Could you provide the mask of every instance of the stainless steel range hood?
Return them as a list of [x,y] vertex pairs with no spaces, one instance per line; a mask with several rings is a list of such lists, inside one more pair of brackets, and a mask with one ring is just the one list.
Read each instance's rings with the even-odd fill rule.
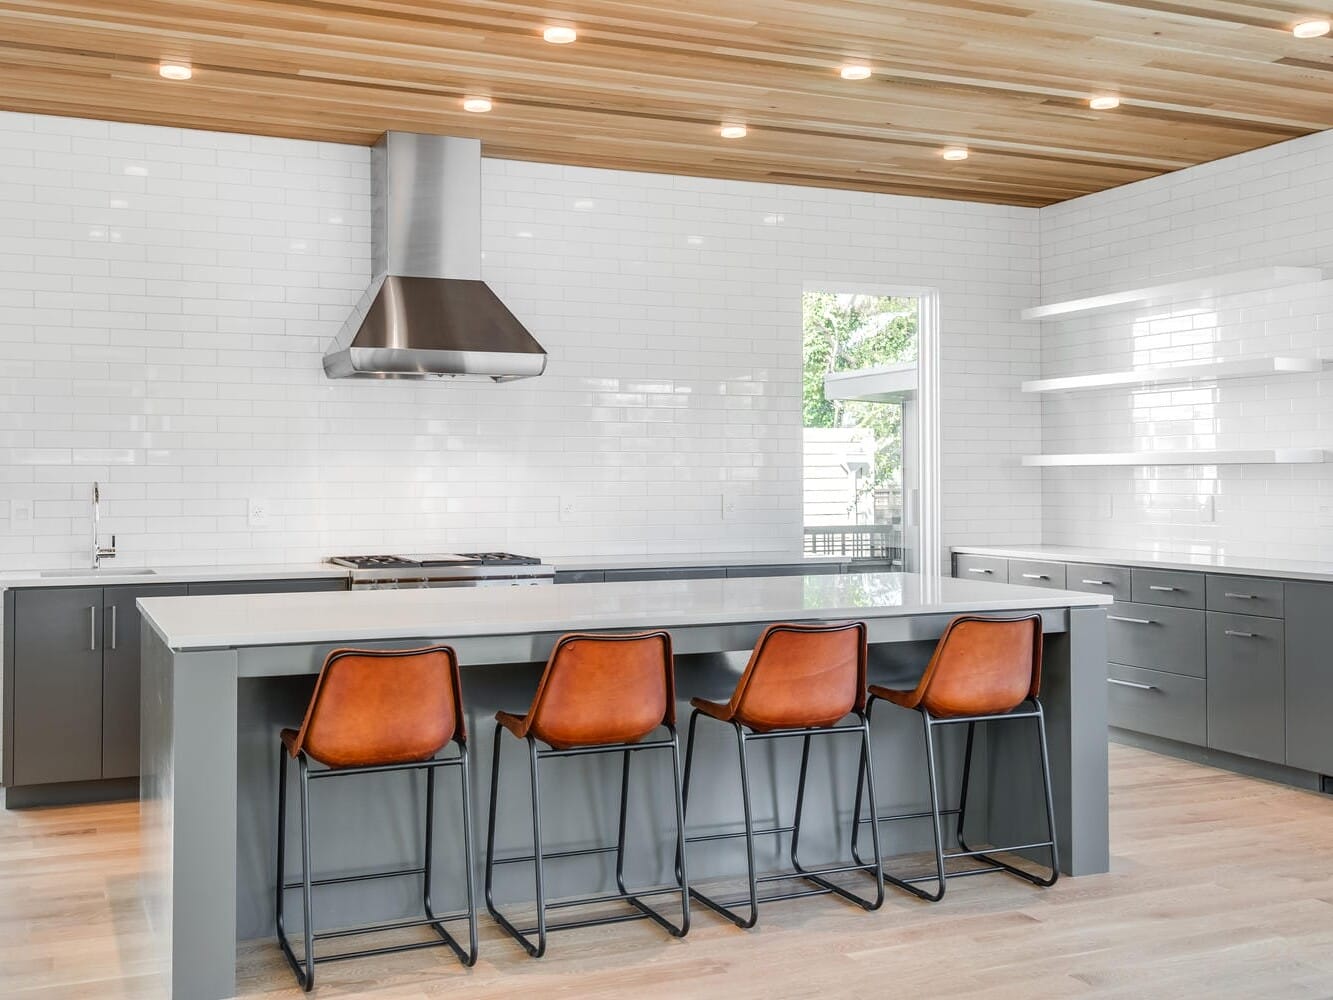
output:
[[372,148],[373,279],[323,360],[329,378],[423,378],[453,376],[483,376],[499,381],[536,376],[544,372],[547,355],[541,346],[481,279],[480,140],[388,132]]

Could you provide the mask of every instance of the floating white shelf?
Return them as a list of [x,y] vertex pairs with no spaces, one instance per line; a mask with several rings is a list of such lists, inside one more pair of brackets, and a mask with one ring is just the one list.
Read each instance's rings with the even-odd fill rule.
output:
[[1024,320],[1040,320],[1141,304],[1160,304],[1191,298],[1241,293],[1317,281],[1324,279],[1323,269],[1312,267],[1271,266],[1110,293],[1097,296],[1043,304],[1023,310],[1021,315]]
[[1325,449],[1289,448],[1284,449],[1226,450],[1210,450],[1204,449],[1173,451],[1163,450],[1116,453],[1059,454],[1028,455],[1022,458],[1022,465],[1042,467],[1097,466],[1198,465],[1267,464],[1312,464],[1326,462]]
[[1275,356],[1241,360],[1204,361],[1145,367],[1127,371],[1107,372],[1025,381],[1021,386],[1023,393],[1063,392],[1113,387],[1132,386],[1318,372],[1323,370],[1324,362],[1317,358]]

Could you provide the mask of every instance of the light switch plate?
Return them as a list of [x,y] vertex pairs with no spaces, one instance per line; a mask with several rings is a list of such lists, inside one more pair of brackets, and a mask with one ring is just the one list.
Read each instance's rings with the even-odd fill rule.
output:
[[725,521],[735,519],[738,511],[738,505],[736,495],[731,493],[723,493],[720,498],[720,511],[721,519]]
[[247,518],[249,527],[256,528],[270,527],[271,523],[271,514],[269,502],[262,498],[249,498]]

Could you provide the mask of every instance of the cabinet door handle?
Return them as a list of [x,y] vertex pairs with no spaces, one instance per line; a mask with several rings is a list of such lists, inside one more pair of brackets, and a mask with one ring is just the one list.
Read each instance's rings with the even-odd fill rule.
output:
[[1149,589],[1153,591],[1162,592],[1175,592],[1179,589],[1173,586],[1159,585],[1150,585]]
[[1228,599],[1249,600],[1257,599],[1255,594],[1245,594],[1226,592],[1223,596]]
[[1110,585],[1106,581],[1094,579],[1082,579],[1081,583],[1085,585],[1104,586]]
[[1021,574],[1023,579],[1049,580],[1049,576],[1044,574],[1028,573]]
[[1114,678],[1108,678],[1108,683],[1114,685],[1127,687],[1139,690],[1150,691],[1158,690],[1157,686],[1127,681]]
[[1256,633],[1251,632],[1247,632],[1229,629],[1224,630],[1225,635],[1230,637],[1249,638],[1253,638],[1257,637]]
[[1155,623],[1150,619],[1137,618],[1111,615],[1107,614],[1107,620],[1142,625],[1150,625]]
[[117,605],[112,604],[110,608],[110,628],[111,632],[110,641],[110,649],[113,651],[117,650],[118,643],[117,612]]
[[969,568],[968,572],[975,574],[980,574],[989,575],[993,573],[993,570],[988,568]]
[[89,606],[90,619],[89,623],[90,631],[90,643],[89,647],[90,651],[95,651],[97,647],[96,614],[96,606]]

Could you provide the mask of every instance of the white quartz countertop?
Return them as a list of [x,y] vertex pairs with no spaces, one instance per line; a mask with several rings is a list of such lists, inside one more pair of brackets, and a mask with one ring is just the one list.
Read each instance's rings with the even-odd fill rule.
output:
[[144,598],[138,602],[145,618],[169,647],[175,650],[411,638],[438,638],[561,632],[587,629],[644,628],[798,620],[827,620],[1102,606],[1112,602],[1108,596],[896,573],[878,573],[519,587],[253,595]]
[[1229,555],[1220,550],[1204,550],[1184,552],[1150,549],[1127,549],[1030,544],[1010,546],[977,546],[957,545],[952,547],[953,553],[989,556],[1000,558],[1098,564],[1199,572],[1216,571],[1237,575],[1328,582],[1333,582],[1333,564],[1310,561],[1284,560]]
[[558,571],[593,571],[611,569],[665,569],[711,567],[811,564],[831,564],[854,563],[852,557],[835,555],[805,556],[800,552],[777,551],[773,552],[745,553],[661,554],[596,556],[579,558],[559,557],[547,561]]
[[190,582],[209,582],[348,577],[347,569],[320,562],[291,564],[160,567],[146,573],[134,567],[117,567],[111,562],[99,570],[20,570],[0,573],[0,590],[14,588],[138,585],[164,584]]

